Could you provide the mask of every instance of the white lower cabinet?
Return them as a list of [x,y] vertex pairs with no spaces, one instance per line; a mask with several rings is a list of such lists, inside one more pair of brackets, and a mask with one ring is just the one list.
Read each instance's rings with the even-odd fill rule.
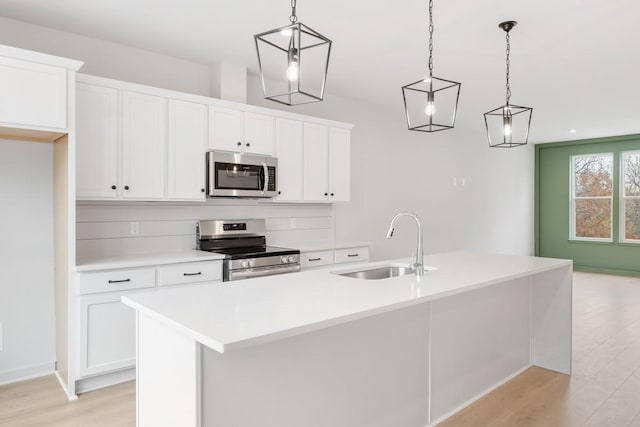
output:
[[121,303],[121,297],[136,292],[155,289],[167,285],[188,285],[206,281],[211,282],[222,281],[222,261],[218,260],[180,263],[129,269],[117,269],[82,273],[78,274],[79,337],[78,342],[78,378],[82,380],[100,375],[108,375],[118,371],[135,367],[135,311]]
[[221,262],[194,262],[192,263],[185,263],[168,266],[158,267],[158,285],[163,286],[183,284],[211,281],[222,281],[222,266]]
[[80,349],[79,377],[85,377],[135,366],[135,312],[120,302],[120,297],[126,293],[110,293],[98,295],[84,296],[80,298],[80,338],[79,343]]
[[302,252],[300,257],[301,269],[310,269],[330,265],[357,262],[367,262],[369,259],[369,248],[363,245],[362,247],[358,247],[342,249],[316,251],[310,252]]
[[365,262],[369,260],[369,247],[359,247],[357,248],[353,248],[336,250],[334,254],[335,262],[337,264],[355,262]]

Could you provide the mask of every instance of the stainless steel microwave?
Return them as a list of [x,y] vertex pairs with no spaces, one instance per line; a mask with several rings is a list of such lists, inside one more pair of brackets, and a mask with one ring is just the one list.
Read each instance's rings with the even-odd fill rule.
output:
[[277,158],[268,156],[248,155],[217,151],[207,151],[207,193],[209,197],[234,197],[257,198],[271,198],[277,195]]

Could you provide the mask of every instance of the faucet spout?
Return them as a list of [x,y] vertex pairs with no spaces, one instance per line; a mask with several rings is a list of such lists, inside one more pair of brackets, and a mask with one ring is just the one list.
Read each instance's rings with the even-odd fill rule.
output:
[[407,216],[413,219],[417,225],[417,245],[415,258],[412,267],[414,268],[416,276],[420,277],[424,275],[423,256],[423,225],[421,220],[415,213],[409,212],[399,212],[392,220],[385,238],[390,239],[393,235],[395,228],[395,223],[400,217]]

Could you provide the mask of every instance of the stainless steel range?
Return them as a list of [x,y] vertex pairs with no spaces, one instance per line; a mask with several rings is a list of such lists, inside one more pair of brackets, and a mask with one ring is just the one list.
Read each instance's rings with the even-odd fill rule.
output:
[[267,246],[265,234],[265,219],[253,219],[251,220],[216,220],[198,221],[197,228],[198,250],[220,253],[225,255],[223,281],[230,281],[300,271],[300,250]]

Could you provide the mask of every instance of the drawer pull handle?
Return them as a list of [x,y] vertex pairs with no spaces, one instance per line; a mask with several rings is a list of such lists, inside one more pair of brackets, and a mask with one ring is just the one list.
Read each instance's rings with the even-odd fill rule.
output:
[[195,276],[203,274],[201,273],[203,272],[198,272],[196,273],[183,273],[184,276]]
[[357,253],[353,254],[349,254],[346,256],[351,257],[357,257],[360,255]]
[[319,257],[317,258],[309,258],[308,261],[311,262],[319,261],[322,259]]
[[121,280],[108,280],[108,282],[109,284],[120,283],[130,282],[132,280],[129,278]]

